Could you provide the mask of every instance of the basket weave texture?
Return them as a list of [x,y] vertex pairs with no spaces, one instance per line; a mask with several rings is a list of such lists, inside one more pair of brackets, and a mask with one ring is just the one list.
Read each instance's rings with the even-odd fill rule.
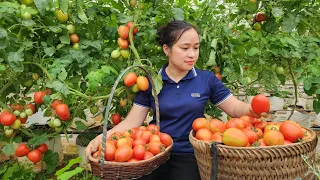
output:
[[[315,132],[309,129],[308,130],[313,135],[310,139],[305,141],[289,145],[285,145],[265,147],[233,147],[219,144],[217,145],[218,151],[218,179],[221,180],[240,179],[251,180],[292,180],[297,178],[301,178],[304,180],[314,179],[314,173],[305,174],[308,172],[308,166],[301,156],[302,155],[307,155],[309,161],[314,162],[316,153],[317,137]],[[196,157],[200,174],[202,180],[210,180],[212,175],[212,159],[213,157],[210,150],[211,146],[211,143],[198,140],[194,137],[195,134],[193,130],[189,133],[189,140],[194,148],[194,152]]]

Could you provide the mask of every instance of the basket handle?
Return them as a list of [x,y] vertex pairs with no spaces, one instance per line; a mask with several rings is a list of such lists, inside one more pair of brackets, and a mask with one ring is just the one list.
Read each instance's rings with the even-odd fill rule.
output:
[[139,68],[145,72],[152,86],[152,89],[155,101],[156,119],[156,123],[160,130],[160,118],[159,107],[158,98],[155,86],[151,74],[147,71],[145,67],[141,65],[133,65],[128,67],[127,67],[118,77],[111,91],[108,101],[104,118],[104,124],[102,142],[102,150],[100,156],[99,162],[99,166],[102,166],[104,163],[104,155],[106,148],[107,127],[108,123],[109,113],[112,101],[113,96],[115,92],[116,88],[118,84],[122,78],[124,74],[132,68]]
[[219,144],[223,144],[221,143],[213,142],[211,145],[210,151],[211,151],[213,157],[212,160],[212,168],[210,180],[218,180],[218,153],[219,151],[217,145]]

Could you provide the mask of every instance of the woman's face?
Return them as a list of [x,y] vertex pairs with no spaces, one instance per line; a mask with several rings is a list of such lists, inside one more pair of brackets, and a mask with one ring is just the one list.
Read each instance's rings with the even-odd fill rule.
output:
[[199,55],[199,47],[200,43],[199,40],[199,36],[196,30],[192,28],[192,29],[187,30],[183,33],[178,41],[170,48],[164,46],[163,50],[167,55],[169,59],[169,65],[175,67],[177,70],[182,71],[188,71],[192,69],[198,59]]

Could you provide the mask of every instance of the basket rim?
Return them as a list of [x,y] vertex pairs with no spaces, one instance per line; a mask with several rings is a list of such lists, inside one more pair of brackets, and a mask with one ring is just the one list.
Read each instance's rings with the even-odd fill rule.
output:
[[[170,152],[172,148],[173,144],[167,147],[166,148],[164,152],[163,150],[163,152],[156,155],[151,158],[144,160],[142,160],[134,162],[124,162],[108,161],[104,160],[104,165],[108,164],[109,165],[139,165],[154,161],[154,160],[159,158]],[[87,160],[89,163],[94,162],[99,163],[99,159],[93,158],[91,154],[87,156]]]
[[[317,137],[316,133],[312,129],[303,127],[304,128],[310,132],[312,136],[310,139],[300,142],[289,144],[283,145],[269,146],[265,146],[251,147],[253,146],[245,147],[241,147],[229,146],[222,144],[217,144],[218,147],[224,148],[241,149],[271,149],[281,147],[281,148],[285,147],[289,147],[296,146],[308,143],[312,141]],[[193,136],[194,130],[192,129],[189,134],[189,139],[195,141],[200,142],[207,145],[211,146],[212,142],[208,142],[199,140],[197,139]]]

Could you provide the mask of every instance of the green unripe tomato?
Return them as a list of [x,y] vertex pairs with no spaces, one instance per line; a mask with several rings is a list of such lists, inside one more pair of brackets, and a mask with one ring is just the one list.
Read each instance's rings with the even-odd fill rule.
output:
[[75,32],[75,27],[71,24],[70,24],[66,26],[66,28],[69,32],[69,34],[74,34]]
[[119,50],[117,49],[113,51],[112,50],[111,57],[114,59],[118,59],[119,58],[121,54]]
[[18,119],[14,120],[16,121],[11,125],[11,128],[17,130],[15,129],[19,129],[21,126],[21,121]]

